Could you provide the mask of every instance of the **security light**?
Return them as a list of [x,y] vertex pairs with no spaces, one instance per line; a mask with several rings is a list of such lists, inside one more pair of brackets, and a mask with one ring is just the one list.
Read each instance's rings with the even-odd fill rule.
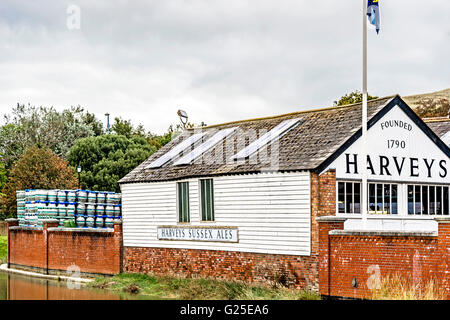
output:
[[187,113],[183,110],[182,111],[181,109],[177,111],[178,116],[180,117],[180,121],[182,122],[184,128],[186,128],[187,120],[188,122],[188,117]]

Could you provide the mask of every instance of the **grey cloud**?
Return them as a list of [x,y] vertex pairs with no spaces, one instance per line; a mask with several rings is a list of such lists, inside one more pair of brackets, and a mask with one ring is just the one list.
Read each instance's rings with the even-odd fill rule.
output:
[[[17,102],[54,106],[58,108],[81,104],[102,118],[105,112],[141,123],[154,132],[162,132],[172,123],[177,123],[176,109],[180,107],[187,110],[192,121],[213,123],[328,106],[342,94],[361,87],[361,1],[308,1],[268,1],[171,0],[170,1],[2,1],[0,5],[0,112],[6,112]],[[395,93],[410,94],[442,89],[450,85],[450,69],[447,56],[450,50],[448,16],[450,2],[442,0],[428,1],[426,5],[417,0],[381,2],[381,32],[379,36],[369,29],[369,92],[381,96]],[[66,29],[67,7],[71,3],[81,8],[81,30]]]

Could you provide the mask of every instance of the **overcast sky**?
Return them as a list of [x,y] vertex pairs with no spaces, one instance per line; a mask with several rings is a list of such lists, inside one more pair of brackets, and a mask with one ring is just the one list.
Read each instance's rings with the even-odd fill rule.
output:
[[[342,95],[355,89],[361,90],[362,40],[362,0],[333,1],[289,0],[228,0],[88,1],[0,0],[0,114],[8,113],[17,102],[35,105],[53,106],[59,110],[74,105],[81,105],[104,121],[106,112],[144,125],[146,129],[156,133],[163,133],[170,124],[178,124],[177,109],[185,109],[193,122],[211,124],[329,106]],[[450,0],[380,0],[381,14],[381,33],[377,36],[374,30],[369,29],[368,84],[370,94],[384,96],[397,93],[407,95],[439,90],[450,87]],[[77,18],[77,7],[80,12],[79,25]]]

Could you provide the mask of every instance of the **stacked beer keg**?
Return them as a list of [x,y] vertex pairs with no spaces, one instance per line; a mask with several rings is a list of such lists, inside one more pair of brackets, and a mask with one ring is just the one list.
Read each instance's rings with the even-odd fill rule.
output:
[[59,222],[59,227],[64,227],[69,221],[73,221],[78,227],[87,228],[113,228],[114,220],[121,220],[121,194],[112,192],[81,190],[63,190],[53,189],[49,190],[35,189],[22,190],[16,191],[17,205],[17,215],[20,226],[37,227],[42,227],[42,220],[47,219],[57,219]]
[[[113,228],[114,221],[121,219],[121,194],[112,192],[95,191],[87,190],[79,190],[78,205],[76,215],[76,222],[78,227],[97,228]],[[113,210],[118,207],[118,210]],[[108,195],[114,195],[109,197]]]

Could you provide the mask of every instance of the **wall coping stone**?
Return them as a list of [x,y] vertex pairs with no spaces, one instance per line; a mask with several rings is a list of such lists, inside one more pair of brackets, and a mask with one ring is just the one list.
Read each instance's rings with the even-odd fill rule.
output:
[[343,222],[347,220],[349,218],[344,217],[332,216],[321,216],[316,218],[316,221],[321,222]]
[[46,229],[50,232],[60,231],[65,232],[74,232],[93,233],[113,233],[115,229],[111,228],[104,228],[100,229],[94,228],[63,228],[53,227]]
[[[49,231],[54,231],[75,232],[85,232],[90,233],[88,232],[107,233],[113,233],[115,229],[111,228],[104,228],[100,229],[92,228],[66,228],[52,227],[47,229]],[[11,230],[25,230],[38,231],[42,231],[43,229],[44,228],[40,227],[18,226],[12,226],[8,228]]]
[[[431,221],[436,219],[436,218],[432,216],[419,215],[415,216],[411,215],[405,216],[394,214],[367,214],[367,220],[407,220],[411,221],[420,220],[424,220]],[[356,215],[350,217],[346,216],[345,218],[349,220],[362,220],[362,219],[361,215],[356,216]]]
[[45,223],[59,223],[59,220],[55,219],[43,219],[40,221],[44,224]]
[[338,235],[361,236],[380,236],[387,237],[391,236],[396,237],[434,237],[438,236],[437,232],[431,231],[406,231],[400,230],[396,231],[394,230],[390,231],[382,230],[331,230],[328,235]]
[[12,226],[8,228],[10,229],[8,230],[23,230],[38,231],[42,231],[43,229],[39,227],[20,226]]
[[434,219],[439,223],[450,223],[450,216],[446,216],[448,217],[435,217]]

